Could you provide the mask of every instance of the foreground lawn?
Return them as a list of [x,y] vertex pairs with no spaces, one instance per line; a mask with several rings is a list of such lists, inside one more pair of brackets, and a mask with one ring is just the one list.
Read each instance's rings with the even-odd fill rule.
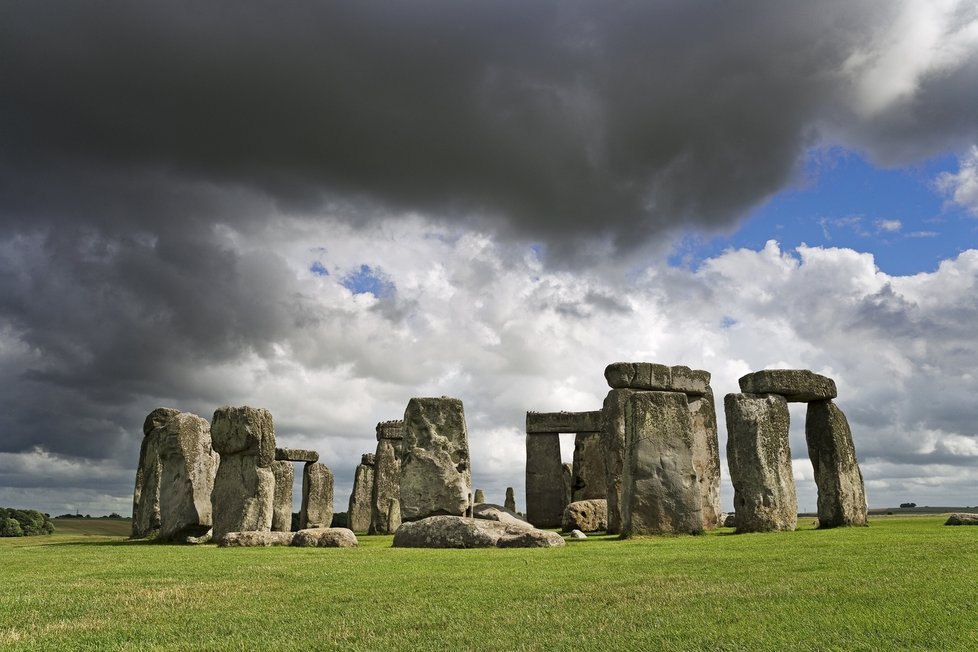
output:
[[458,650],[650,649],[795,650],[978,649],[978,527],[944,527],[944,517],[882,517],[867,528],[814,531],[806,521],[798,532],[733,536],[726,530],[700,537],[653,538],[624,541],[599,536],[554,550],[414,550],[390,548],[391,537],[362,537],[358,549],[230,549],[166,546],[126,541],[119,537],[67,534],[0,541],[0,649],[227,649]]

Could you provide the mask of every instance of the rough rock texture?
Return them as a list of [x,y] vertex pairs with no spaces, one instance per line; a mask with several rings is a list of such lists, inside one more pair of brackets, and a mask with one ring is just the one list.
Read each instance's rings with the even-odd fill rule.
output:
[[495,521],[454,516],[435,516],[402,524],[394,534],[393,547],[426,548],[559,547],[567,544],[558,533]]
[[525,469],[526,507],[527,520],[535,526],[542,528],[559,526],[564,503],[563,492],[563,470],[561,462],[559,435],[555,434],[527,434],[526,439],[526,465]]
[[721,510],[720,499],[721,468],[720,463],[716,413],[713,393],[711,388],[707,387],[703,395],[696,397],[687,397],[692,423],[692,457],[702,502],[703,523],[704,529],[713,529],[721,525],[724,515]]
[[364,453],[361,457],[361,464],[367,466],[374,467],[375,465],[376,458],[374,453]]
[[562,503],[561,514],[563,513],[563,509],[572,501],[573,489],[573,469],[572,464],[564,463],[562,466]]
[[777,394],[785,397],[788,402],[804,402],[837,398],[837,389],[833,379],[805,370],[770,369],[747,374],[739,379],[741,391],[746,394]]
[[517,526],[528,528],[533,528],[533,526],[523,519],[516,513],[501,506],[488,503],[482,503],[474,506],[473,513],[474,518],[497,521]]
[[956,514],[951,514],[945,523],[945,525],[978,525],[978,514],[954,513]]
[[278,532],[291,532],[292,520],[293,498],[294,466],[291,461],[278,460],[269,465],[275,480],[273,511],[271,530]]
[[723,523],[723,527],[732,527],[736,528],[737,526],[736,517],[736,513],[730,513],[725,516]]
[[607,480],[604,436],[602,432],[576,433],[572,469],[572,486],[571,501],[576,501],[594,499],[607,499]]
[[172,408],[158,408],[149,413],[144,422],[143,427],[144,438],[141,445],[134,487],[131,537],[135,538],[154,537],[160,532],[160,508],[159,503],[161,474],[160,441],[165,423],[180,411]]
[[630,389],[656,391],[678,392],[696,396],[704,394],[709,386],[711,375],[704,370],[694,370],[686,366],[668,366],[660,364],[644,362],[619,362],[608,365],[605,371],[605,378],[612,389]]
[[483,489],[476,489],[475,492],[473,502],[476,504],[485,503],[485,495]]
[[820,528],[867,525],[867,503],[863,479],[858,465],[850,428],[844,413],[830,400],[809,402],[807,411],[805,430],[809,455],[813,466],[815,482],[818,488],[818,519]]
[[319,454],[317,451],[289,448],[275,448],[275,461],[281,461],[304,462],[317,462],[319,459]]
[[725,413],[728,432],[727,451],[728,468],[735,493],[734,502],[738,532],[793,530],[797,523],[797,503],[789,445],[789,414],[786,399],[779,395],[728,394],[725,398]]
[[594,499],[572,502],[564,509],[562,520],[562,531],[567,532],[574,530],[580,530],[584,532],[594,532],[607,530],[607,499]]
[[275,478],[269,467],[274,460],[275,450],[275,438],[272,416],[267,410],[249,407],[224,407],[215,411],[211,428],[211,433],[214,449],[221,455],[212,495],[213,523],[213,538],[219,541],[227,532],[270,531],[274,512]]
[[514,513],[517,511],[516,506],[514,489],[511,487],[507,487],[505,497],[504,504],[504,508]]
[[570,532],[570,537],[574,539],[578,539],[579,540],[588,538],[586,534],[580,530],[575,529]]
[[187,537],[200,537],[212,528],[212,511],[211,498],[219,457],[212,448],[209,423],[199,416],[184,412],[172,416],[161,429],[161,437],[159,441],[160,463],[160,529],[158,541],[186,541]]
[[440,398],[412,398],[406,407],[404,419],[404,436],[401,463],[400,486],[400,513],[402,521],[415,521],[435,515],[465,515],[470,506],[471,478],[468,438],[462,400],[441,396]]
[[526,434],[549,433],[553,434],[585,432],[598,432],[602,430],[602,415],[600,411],[579,412],[564,412],[547,413],[535,412],[527,412],[526,419]]
[[358,541],[353,531],[346,528],[321,527],[317,528],[302,529],[294,534],[291,545],[297,547],[337,547],[346,548],[358,546]]
[[703,530],[702,501],[692,459],[692,422],[686,395],[673,392],[649,392],[636,392],[626,404],[627,446],[622,483],[622,534],[626,536],[638,534],[697,533]]
[[626,447],[625,407],[636,390],[624,389],[612,389],[605,398],[603,405],[603,416],[606,459],[606,483],[608,507],[608,533],[621,533],[622,478],[623,473]]
[[374,484],[371,497],[371,520],[369,530],[369,534],[386,534],[393,533],[401,523],[390,522],[389,517],[392,504],[397,504],[399,513],[400,487],[400,457],[401,441],[386,437],[378,440],[375,458],[374,477]]
[[287,546],[291,545],[295,533],[289,532],[255,531],[241,531],[239,532],[228,532],[221,536],[217,541],[219,547],[256,547]]
[[300,529],[321,528],[327,528],[331,525],[333,514],[333,488],[334,482],[332,473],[325,465],[317,462],[304,464],[302,489],[303,493],[300,514]]
[[374,463],[375,455],[367,454],[362,457],[361,463],[356,467],[353,486],[348,506],[348,527],[355,532],[368,532],[371,524],[371,501],[373,490],[375,471]]
[[378,423],[376,427],[376,437],[379,442],[384,439],[397,440],[402,440],[404,437],[404,420],[390,420]]

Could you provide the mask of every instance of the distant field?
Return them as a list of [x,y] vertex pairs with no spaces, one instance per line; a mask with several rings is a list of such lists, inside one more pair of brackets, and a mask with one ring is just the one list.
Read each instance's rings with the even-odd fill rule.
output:
[[122,537],[59,533],[52,536],[0,540],[0,649],[190,649],[481,650],[898,650],[973,650],[978,648],[978,527],[943,527],[944,516],[879,517],[869,528],[816,531],[807,521],[795,532],[733,536],[728,529],[700,537],[662,537],[622,541],[600,536],[552,550],[392,550],[390,536],[363,537],[358,549],[220,549],[214,546],[187,547],[128,542]]
[[87,518],[55,518],[50,521],[55,525],[55,534],[91,536],[121,536],[128,537],[131,532],[131,519]]

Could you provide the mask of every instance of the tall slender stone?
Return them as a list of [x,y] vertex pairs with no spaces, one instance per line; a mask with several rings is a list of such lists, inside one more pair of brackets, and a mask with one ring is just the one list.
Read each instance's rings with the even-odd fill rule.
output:
[[333,512],[333,476],[330,470],[324,464],[316,462],[307,462],[304,466],[302,487],[303,493],[300,514],[300,529],[331,527]]
[[292,461],[278,460],[269,465],[275,480],[273,514],[271,530],[277,532],[290,532],[292,528],[293,498],[294,468]]
[[369,530],[369,534],[392,534],[400,523],[391,522],[392,504],[398,503],[396,514],[400,514],[400,460],[404,429],[402,420],[378,423],[376,430],[378,443],[376,448],[374,474],[374,484],[371,496],[371,520]]
[[504,505],[505,509],[515,513],[516,511],[515,493],[513,487],[507,487],[505,496]]
[[473,502],[476,504],[480,504],[485,503],[485,495],[483,489],[476,489],[475,492]]
[[564,506],[563,475],[560,452],[559,433],[547,433],[545,434],[527,434],[526,439],[526,460],[525,475],[526,497],[526,519],[537,528],[551,528],[560,526]]
[[850,428],[844,413],[830,400],[810,401],[807,410],[805,431],[809,455],[813,466],[815,481],[818,488],[818,519],[820,528],[866,525],[867,519],[867,504],[863,479],[857,461]]
[[562,511],[569,504],[572,502],[573,490],[573,466],[569,463],[563,463],[561,469],[562,467]]
[[716,413],[712,389],[707,386],[705,394],[698,396],[686,395],[692,420],[693,464],[696,474],[702,501],[703,523],[705,529],[712,529],[722,526],[725,515],[721,510],[720,499],[720,488],[721,476]]
[[171,408],[158,408],[149,413],[143,424],[144,437],[141,444],[134,489],[131,537],[135,538],[154,537],[160,532],[160,486],[162,469],[160,453],[161,441],[164,431],[163,427],[169,419],[178,414],[179,410]]
[[212,496],[213,520],[213,539],[218,540],[228,532],[251,531],[270,531],[274,512],[275,478],[270,468],[275,456],[275,437],[272,416],[266,409],[247,407],[224,407],[216,410],[212,421],[211,434],[214,448],[221,456]]
[[607,481],[606,458],[603,432],[583,432],[575,434],[575,447],[573,456],[572,475],[572,489],[571,502],[595,499],[605,500],[607,496]]
[[437,515],[464,516],[470,507],[471,473],[467,430],[462,401],[456,398],[441,397],[437,398],[412,398],[405,409],[400,480],[400,516],[404,523]]
[[728,394],[725,398],[725,410],[728,433],[727,460],[734,491],[737,532],[749,532],[793,530],[797,523],[797,501],[789,445],[789,414],[786,399],[779,395]]
[[612,389],[607,395],[603,404],[604,443],[606,454],[606,482],[608,518],[608,533],[621,533],[622,513],[621,509],[622,497],[622,479],[626,448],[626,430],[625,407],[629,399],[637,391],[630,389]]
[[366,532],[370,529],[371,517],[371,499],[373,491],[375,468],[375,454],[363,454],[360,464],[356,467],[353,488],[350,498],[348,509],[348,528],[355,532]]
[[703,531],[702,501],[692,457],[692,422],[686,394],[674,392],[641,391],[631,396],[626,406],[626,455],[622,480],[622,534],[626,536],[637,534],[694,533]]

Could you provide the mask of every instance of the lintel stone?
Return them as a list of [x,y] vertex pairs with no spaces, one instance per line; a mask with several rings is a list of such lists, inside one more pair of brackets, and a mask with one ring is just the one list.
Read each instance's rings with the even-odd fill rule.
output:
[[317,462],[319,459],[319,453],[315,451],[290,448],[275,448],[275,461],[307,462]]
[[392,420],[378,423],[376,427],[376,435],[377,441],[385,439],[403,440],[405,433],[404,420]]
[[711,377],[710,373],[704,370],[695,370],[683,365],[670,366],[646,362],[615,362],[605,368],[605,378],[612,389],[629,389],[653,391],[680,392],[691,396],[701,396],[707,394]]
[[775,394],[783,396],[789,402],[807,402],[837,398],[837,389],[834,380],[808,370],[770,369],[751,373],[744,376],[739,379],[741,391],[746,394]]
[[527,412],[526,421],[526,434],[549,434],[572,433],[603,432],[602,412],[600,410],[587,412],[552,412],[548,413],[536,412]]

